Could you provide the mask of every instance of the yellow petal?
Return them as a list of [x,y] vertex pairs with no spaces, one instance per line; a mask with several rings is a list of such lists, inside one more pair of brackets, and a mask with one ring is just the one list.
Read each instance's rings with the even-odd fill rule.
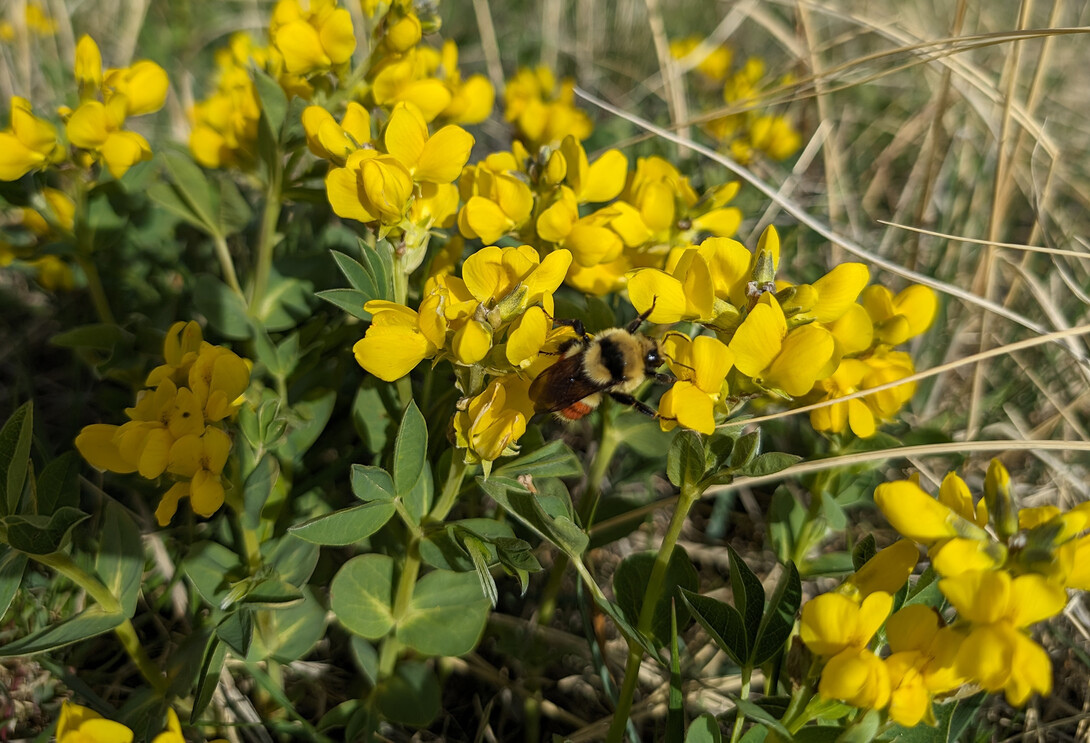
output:
[[352,349],[359,365],[367,371],[385,381],[392,382],[406,375],[424,359],[435,353],[423,334],[397,326],[382,326],[373,324],[368,330],[364,338],[357,342]]
[[74,145],[84,149],[97,149],[105,142],[110,133],[105,105],[97,101],[90,101],[80,105],[73,113],[65,126],[69,141]]
[[998,621],[1007,614],[1011,595],[1011,576],[1004,571],[982,570],[972,570],[939,581],[939,588],[953,606],[957,609],[959,617],[978,624],[990,624]]
[[861,567],[848,581],[859,590],[860,595],[864,597],[879,591],[891,595],[896,593],[905,583],[918,561],[919,555],[917,546],[909,539],[902,539],[890,546],[881,550]]
[[114,72],[107,81],[107,85],[126,97],[126,115],[131,116],[142,115],[158,111],[165,103],[169,85],[169,81],[166,71],[159,65],[148,60],[140,60],[127,68]]
[[427,125],[417,107],[411,104],[399,103],[392,112],[384,136],[387,152],[395,157],[411,171],[416,168],[423,152],[428,138]]
[[905,480],[879,484],[874,493],[874,501],[893,527],[904,536],[920,543],[928,544],[942,538],[956,536],[957,532],[954,523],[957,515],[943,504],[934,499],[913,482]]
[[893,301],[897,313],[903,315],[908,319],[909,325],[908,337],[914,337],[926,331],[932,322],[937,311],[937,298],[933,290],[928,287],[919,285],[911,285],[896,295]]
[[505,234],[513,226],[512,222],[496,202],[480,196],[473,196],[466,203],[459,215],[459,228],[463,235],[468,238],[478,237],[485,243],[493,243]]
[[160,527],[165,527],[169,524],[176,512],[180,499],[189,496],[189,482],[179,482],[170,487],[161,497],[160,502],[155,512],[156,518]]
[[649,322],[660,324],[671,324],[686,319],[688,305],[682,283],[673,276],[657,269],[638,269],[629,275],[628,288],[630,302],[641,314],[654,306],[654,309],[648,317]]
[[146,479],[155,479],[165,471],[168,464],[168,460],[174,440],[169,431],[160,427],[150,431],[146,437],[139,457],[138,472]]
[[347,9],[340,8],[333,11],[324,21],[319,30],[320,43],[333,64],[343,64],[349,60],[356,47],[356,39],[353,29],[351,15]]
[[120,178],[134,165],[143,161],[150,160],[152,156],[150,146],[143,136],[134,132],[124,131],[118,131],[110,134],[100,148],[101,155],[111,174],[116,178]]
[[718,395],[727,374],[734,364],[733,354],[727,346],[716,338],[709,336],[698,336],[692,343],[692,365],[696,371],[693,381],[699,389],[709,395]]
[[1009,618],[1015,628],[1028,627],[1061,612],[1067,603],[1067,595],[1063,587],[1049,581],[1043,576],[1031,573],[1015,577],[1011,584],[1011,602]]
[[508,336],[505,353],[508,360],[515,367],[524,368],[531,363],[540,351],[545,342],[552,324],[541,307],[531,307],[516,320]]
[[102,424],[93,424],[83,428],[75,440],[76,448],[84,459],[96,469],[121,473],[130,473],[136,471],[136,466],[123,458],[115,440],[119,427],[114,425]]
[[312,71],[329,67],[332,61],[324,49],[318,31],[303,20],[295,20],[280,26],[273,34],[273,42],[282,55],[288,72],[294,74],[305,74]]
[[442,128],[427,140],[420,157],[415,176],[418,181],[444,184],[453,182],[458,176],[468,160],[475,138],[459,126],[449,125]]
[[793,397],[799,397],[808,393],[823,374],[833,358],[835,343],[831,334],[825,328],[815,325],[805,325],[790,331],[784,339],[779,353],[766,372],[764,378],[765,383],[772,387],[781,389]]
[[469,365],[475,364],[486,356],[492,345],[492,334],[490,326],[475,320],[470,320],[455,333],[452,345],[452,349],[456,357],[462,364]]
[[46,156],[27,147],[13,134],[9,132],[0,132],[0,181],[13,181],[17,180],[32,170],[45,164]]
[[678,381],[664,393],[660,401],[659,411],[662,418],[674,418],[679,425],[706,435],[711,435],[715,432],[714,409],[714,402],[707,394],[688,381]]
[[813,287],[817,290],[819,297],[818,303],[811,311],[817,321],[827,323],[837,320],[852,306],[869,279],[869,271],[866,266],[860,263],[845,263],[837,266],[824,276],[814,282]]
[[711,210],[693,221],[693,225],[697,230],[710,233],[715,236],[728,238],[736,233],[742,222],[742,213],[740,209],[732,207]]
[[202,469],[194,475],[190,484],[190,502],[192,510],[198,515],[206,518],[212,516],[224,503],[224,489],[219,476]]
[[588,168],[578,196],[581,203],[592,203],[609,201],[619,195],[624,186],[628,167],[628,162],[623,153],[616,149],[612,149],[605,152]]
[[735,365],[741,373],[752,378],[758,378],[779,354],[786,332],[786,321],[775,299],[763,300],[770,294],[764,294],[761,302],[754,306],[731,340],[729,346],[735,357]]
[[922,604],[913,604],[904,607],[890,617],[886,626],[887,639],[892,652],[896,653],[908,651],[926,651],[943,625],[941,615],[932,607]]
[[81,90],[96,91],[102,86],[103,77],[101,53],[98,46],[90,36],[85,34],[80,38],[76,48],[74,70],[74,74]]
[[377,214],[361,203],[357,172],[347,168],[332,168],[326,176],[327,197],[334,211],[338,216],[363,222],[371,222],[377,219]]

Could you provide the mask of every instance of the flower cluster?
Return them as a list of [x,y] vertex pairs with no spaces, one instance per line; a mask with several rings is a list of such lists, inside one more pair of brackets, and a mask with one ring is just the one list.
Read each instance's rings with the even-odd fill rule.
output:
[[520,68],[512,79],[507,81],[504,93],[504,118],[515,127],[516,139],[532,152],[543,146],[556,147],[566,136],[572,136],[579,141],[587,139],[593,131],[593,126],[588,116],[574,105],[574,81],[568,77],[558,84],[551,70],[546,67]]
[[[695,322],[713,331],[730,352],[730,366],[736,370],[729,385],[735,396],[769,395],[786,400],[815,399],[829,400],[905,377],[914,372],[910,356],[891,348],[926,330],[935,315],[936,299],[929,288],[914,285],[895,296],[883,286],[867,286],[870,271],[860,263],[843,263],[811,284],[793,284],[776,278],[781,246],[775,228],[768,227],[752,253],[739,242],[726,238],[708,238],[699,245],[674,248],[668,255],[664,270],[643,267],[628,274],[628,292],[635,309],[650,312],[648,320],[658,323]],[[862,398],[818,408],[810,416],[816,430],[839,433],[849,426],[857,436],[872,436],[878,424],[892,417],[911,396],[915,385],[905,384]],[[695,376],[685,365],[671,365],[679,380]],[[725,399],[718,388],[705,389],[716,403]],[[685,425],[703,431],[682,417]]]
[[242,396],[249,384],[251,364],[227,349],[204,342],[199,325],[192,321],[175,323],[167,334],[164,346],[164,363],[150,372],[134,406],[125,410],[130,420],[122,425],[94,424],[85,427],[76,439],[76,447],[85,460],[98,469],[120,473],[138,472],[144,479],[155,480],[166,474],[174,482],[162,497],[155,514],[161,527],[170,524],[181,498],[189,497],[194,512],[205,517],[212,516],[223,503],[225,493],[222,476],[232,445],[226,422],[242,406]]
[[[56,34],[58,26],[57,21],[43,9],[39,4],[27,3],[25,7],[24,20],[26,30],[38,36],[51,36]],[[9,42],[15,39],[17,32],[15,27],[9,20],[1,20],[0,25],[0,42]]]
[[17,261],[23,266],[32,271],[38,284],[47,291],[69,290],[74,287],[75,282],[71,267],[58,255],[41,251],[43,247],[72,233],[74,226],[75,203],[64,192],[51,188],[43,188],[41,192],[43,207],[41,211],[30,208],[13,210],[12,223],[5,231],[5,238],[0,240],[0,267],[8,266]]
[[[130,743],[134,738],[134,732],[123,724],[106,719],[91,709],[66,701],[62,706],[55,733],[57,743]],[[181,724],[174,710],[167,708],[167,728],[152,739],[152,743],[184,743],[185,739],[182,733]],[[211,743],[227,743],[220,739]]]
[[[801,136],[787,117],[766,112],[759,108],[760,99],[771,85],[765,80],[765,65],[760,57],[750,57],[733,75],[729,71],[733,58],[728,47],[709,44],[694,36],[672,41],[670,47],[673,58],[689,63],[690,57],[695,57],[693,64],[702,79],[702,88],[713,88],[720,92],[722,102],[738,112],[712,118],[705,123],[704,129],[723,144],[735,160],[746,165],[759,155],[775,160],[783,160],[793,155],[801,147]],[[792,82],[789,76],[775,82],[775,86],[782,87]],[[708,103],[710,109],[716,104]]]
[[572,258],[566,250],[553,251],[543,261],[532,247],[502,248],[491,245],[466,258],[460,277],[447,273],[435,273],[427,280],[418,311],[391,301],[369,301],[364,307],[373,317],[365,337],[354,345],[355,358],[364,369],[387,382],[401,378],[425,359],[448,359],[455,367],[461,391],[466,398],[464,409],[455,418],[455,433],[468,461],[490,461],[511,452],[533,411],[526,380],[547,363],[540,352],[571,332],[568,328],[552,329],[553,294],[562,281]]
[[[1032,694],[1051,691],[1051,667],[1047,653],[1027,634],[1032,625],[1059,613],[1067,603],[1066,588],[1090,588],[1090,534],[1080,536],[1090,525],[1090,509],[1085,504],[1063,513],[1053,506],[1016,510],[1011,501],[1008,473],[997,460],[990,463],[984,496],[975,504],[967,484],[952,471],[944,478],[937,498],[927,494],[912,479],[881,484],[875,492],[875,502],[897,530],[907,538],[878,553],[836,591],[816,597],[803,607],[800,634],[809,649],[823,661],[819,694],[861,708],[888,709],[889,719],[905,726],[934,721],[932,700],[973,684],[991,692],[1003,691],[1011,705],[1022,706]],[[957,614],[951,622],[926,604],[910,603],[891,615],[894,595],[908,578],[918,559],[918,544],[927,547],[932,566],[939,575],[938,588]],[[874,638],[884,623],[889,654],[884,658],[876,652]]]
[[[101,54],[96,43],[86,34],[77,44],[74,72],[79,92],[79,103],[76,108],[62,107],[59,112],[64,121],[68,142],[76,148],[75,161],[80,166],[102,163],[115,178],[121,178],[133,165],[151,158],[150,145],[142,135],[123,129],[128,117],[152,113],[160,109],[165,101],[168,85],[167,73],[153,61],[141,60],[128,67],[103,70]],[[11,127],[0,134],[0,180],[14,181],[32,171],[59,164],[66,159],[67,151],[52,123],[34,115],[30,102],[15,96],[11,101]]]
[[242,32],[231,36],[229,46],[216,52],[216,64],[218,71],[216,89],[208,98],[196,104],[190,113],[192,124],[188,145],[194,157],[201,165],[209,168],[228,167],[249,168],[256,159],[255,147],[260,116],[260,104],[250,70],[251,60],[260,60],[262,68],[268,60],[268,49],[256,49],[251,38]]

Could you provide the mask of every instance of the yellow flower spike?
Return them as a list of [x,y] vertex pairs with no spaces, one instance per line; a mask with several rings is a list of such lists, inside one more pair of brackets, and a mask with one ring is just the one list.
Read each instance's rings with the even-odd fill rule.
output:
[[919,558],[918,548],[911,540],[903,539],[878,552],[848,579],[847,583],[857,590],[860,597],[864,598],[875,592],[894,594],[903,586],[912,572]]
[[168,431],[175,440],[187,435],[200,435],[206,427],[201,402],[191,389],[183,387],[179,389],[174,401],[173,409],[169,414]]
[[426,122],[419,109],[411,103],[399,103],[394,108],[384,136],[384,141],[388,152],[402,162],[417,181],[437,183],[450,183],[457,179],[466,163],[475,140],[472,135],[456,125],[448,125],[429,137]]
[[986,538],[986,533],[923,491],[916,483],[906,480],[882,483],[875,489],[874,496],[875,503],[892,526],[902,535],[926,546],[940,539],[960,536]]
[[409,308],[390,302],[373,300],[365,304],[365,309],[372,314],[372,323],[364,337],[352,347],[356,360],[363,369],[385,381],[392,382],[406,375],[422,361],[435,355],[438,350],[419,329],[417,313]]
[[988,516],[986,503],[983,498],[974,507],[972,495],[966,483],[954,472],[950,472],[944,477],[939,490],[938,500],[943,503],[964,518],[975,523],[979,527],[984,528],[988,522]]
[[38,169],[63,159],[64,153],[58,142],[56,129],[48,122],[34,116],[29,101],[14,96],[11,100],[11,129],[0,133],[0,180],[7,181],[17,180],[32,170]]
[[189,385],[202,405],[206,419],[211,422],[219,421],[235,412],[240,404],[240,398],[250,384],[251,364],[224,347],[210,347],[202,350],[190,369],[188,380]]
[[860,304],[851,304],[840,317],[827,326],[834,336],[844,356],[850,356],[864,352],[871,347],[874,335],[873,325],[867,311]]
[[872,652],[864,648],[849,648],[831,658],[823,669],[818,689],[819,695],[826,699],[839,699],[852,706],[863,708],[882,709],[888,704],[890,697],[890,677],[885,663]]
[[891,595],[878,591],[870,594],[860,603],[839,593],[826,593],[813,598],[803,606],[800,625],[800,636],[810,650],[820,656],[832,656],[847,648],[865,648],[891,611],[893,599]]
[[120,723],[104,719],[101,715],[88,708],[66,701],[62,706],[55,733],[57,743],[131,743],[134,735],[130,729]]
[[123,474],[137,471],[135,466],[122,456],[116,442],[119,427],[115,425],[101,424],[93,424],[84,427],[74,441],[79,454],[93,467],[103,471],[109,471]]
[[160,65],[148,60],[141,60],[126,68],[107,70],[104,80],[107,104],[113,96],[123,96],[125,100],[125,116],[134,116],[152,113],[161,109],[165,102],[169,85],[169,80],[166,72]]
[[85,101],[94,98],[102,87],[103,81],[103,70],[101,53],[97,44],[90,36],[85,34],[79,40],[76,47],[75,55],[74,74],[78,85],[80,101]]
[[861,302],[868,312],[874,324],[876,336],[884,343],[891,345],[897,345],[926,331],[932,322],[937,311],[937,298],[930,288],[917,285],[910,286],[894,296],[890,290],[880,285],[873,285],[866,288],[861,295]]
[[506,358],[511,365],[516,368],[525,368],[534,362],[545,343],[552,325],[551,321],[541,307],[531,307],[514,321],[508,336],[505,351]]
[[700,245],[697,250],[709,267],[716,296],[726,301],[735,296],[736,291],[742,289],[748,280],[749,266],[752,256],[742,243],[728,237],[708,237]]
[[280,0],[274,9],[270,29],[270,37],[274,46],[281,55],[287,72],[293,75],[307,75],[328,70],[333,66],[342,64],[348,61],[355,49],[356,41],[349,12],[342,8],[336,8],[334,3],[312,3],[310,10],[304,11],[297,0]]
[[[549,242],[559,243],[565,240],[571,232],[574,225],[579,219],[578,204],[571,189],[566,187],[561,187],[556,201],[541,212],[536,222],[536,230],[540,238]],[[550,159],[550,163],[557,159],[563,162],[563,158],[555,151]],[[594,265],[598,261],[585,264]]]

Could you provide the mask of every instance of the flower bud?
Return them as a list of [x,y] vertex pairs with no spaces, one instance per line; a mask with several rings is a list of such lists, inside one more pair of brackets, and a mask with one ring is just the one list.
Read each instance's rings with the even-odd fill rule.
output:
[[1018,516],[1010,491],[1010,475],[998,459],[993,459],[989,465],[985,481],[985,499],[997,534],[1001,540],[1006,541],[1018,531]]

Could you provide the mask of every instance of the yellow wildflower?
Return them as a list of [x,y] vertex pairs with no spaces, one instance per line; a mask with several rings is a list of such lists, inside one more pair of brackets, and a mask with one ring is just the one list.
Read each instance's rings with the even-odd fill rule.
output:
[[304,10],[298,0],[279,0],[273,10],[269,31],[272,44],[282,56],[286,70],[291,74],[304,76],[329,71],[348,62],[357,46],[350,13],[345,9],[336,7],[336,0],[310,0],[308,9]]
[[20,97],[12,97],[11,102],[11,127],[0,133],[0,180],[7,181],[17,180],[30,171],[63,161],[65,153],[58,140],[56,128],[50,123],[33,115],[30,102]]
[[56,729],[56,743],[131,743],[134,735],[130,729],[120,723],[105,719],[91,709],[66,701],[62,706]]

